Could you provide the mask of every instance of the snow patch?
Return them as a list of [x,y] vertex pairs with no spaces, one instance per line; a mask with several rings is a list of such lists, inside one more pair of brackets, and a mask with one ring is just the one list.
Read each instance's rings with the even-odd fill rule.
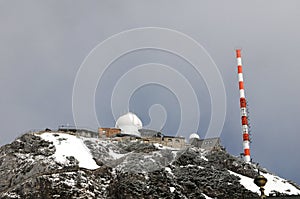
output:
[[200,158],[206,161],[208,161],[208,159],[204,156],[200,155],[202,156]]
[[77,160],[79,161],[79,167],[90,169],[95,169],[99,168],[99,167],[94,160],[89,150],[85,145],[83,142],[83,140],[73,135],[62,133],[44,133],[40,135],[37,135],[41,137],[41,138],[47,141],[53,142],[53,145],[54,143],[56,149],[55,154],[52,155],[55,159],[57,162],[62,163],[64,164],[68,162],[67,158],[65,157],[69,156],[72,156]]
[[203,193],[201,194],[207,199],[212,199],[212,198],[208,196]]
[[179,151],[183,149],[179,148],[175,148],[166,146],[164,146],[158,143],[154,143],[153,145],[158,149],[168,149],[174,151],[172,150]]
[[118,159],[123,157],[127,154],[123,154],[115,153],[113,150],[109,149],[109,155],[114,159]]
[[4,196],[6,196],[10,198],[19,198],[17,199],[22,198],[20,196],[13,192],[7,192],[9,193],[4,193]]
[[212,199],[212,198],[208,196],[203,193],[201,194],[207,199]]
[[[261,172],[262,175],[267,178],[268,181],[267,182],[265,187],[265,194],[268,195],[274,190],[280,192],[280,193],[284,193],[290,195],[300,195],[300,190],[296,188],[296,187],[289,183],[285,180],[277,176],[267,173],[263,173]],[[250,178],[234,172],[227,170],[231,173],[230,174],[237,176],[241,178],[240,183],[247,189],[253,192],[260,194],[259,187],[254,184],[254,179]]]
[[174,161],[177,157],[177,155],[178,151],[172,151]]
[[169,187],[171,193],[173,193],[175,191],[175,187]]
[[167,167],[165,167],[165,169],[170,175],[174,176],[174,174],[172,172],[171,168]]

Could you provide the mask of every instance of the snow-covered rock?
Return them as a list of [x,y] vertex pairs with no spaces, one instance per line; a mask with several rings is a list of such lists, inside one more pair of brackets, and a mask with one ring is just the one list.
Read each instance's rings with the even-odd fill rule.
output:
[[[240,159],[234,157],[222,150],[216,151],[207,151],[198,148],[188,147],[182,150],[136,142],[112,142],[95,138],[87,138],[59,132],[40,132],[35,134],[24,134],[13,142],[0,148],[0,198],[81,198],[241,198],[245,196],[254,198],[258,197],[259,189],[253,182],[254,178],[257,174],[257,166],[245,163]],[[260,168],[261,172],[268,180],[265,190],[266,194],[279,193],[290,195],[300,194],[300,190],[298,186]]]
[[82,139],[77,137],[73,135],[62,133],[44,133],[40,135],[42,139],[53,143],[57,151],[53,154],[54,160],[62,164],[66,164],[68,161],[67,157],[74,157],[79,163],[79,167],[90,169],[95,169],[99,168],[92,156],[89,149],[84,144]]

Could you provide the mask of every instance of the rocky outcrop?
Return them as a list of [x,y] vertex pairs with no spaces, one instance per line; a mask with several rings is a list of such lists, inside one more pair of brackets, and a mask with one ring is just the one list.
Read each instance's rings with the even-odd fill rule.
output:
[[24,134],[13,142],[0,148],[0,197],[9,199],[16,198],[41,198],[45,199],[52,198],[109,198],[113,199],[142,198],[205,198],[205,195],[214,198],[258,198],[257,194],[248,190],[240,184],[239,177],[230,174],[228,170],[251,177],[256,175],[254,167],[230,155],[225,150],[213,151],[207,151],[197,148],[190,148],[180,151],[173,151],[169,149],[159,149],[152,145],[135,142],[111,143],[101,143],[85,138],[84,143],[91,153],[99,168],[92,170],[79,167],[79,162],[72,156],[68,156],[64,164],[55,161],[53,155],[56,149],[52,142],[48,142],[33,134]]
[[55,147],[50,143],[41,139],[40,137],[35,136],[31,134],[26,134],[15,140],[12,144],[2,146],[0,150],[0,192],[6,190],[11,187],[35,175],[43,172],[47,172],[58,168],[58,166],[53,160],[51,165],[48,161],[44,161],[55,152]]

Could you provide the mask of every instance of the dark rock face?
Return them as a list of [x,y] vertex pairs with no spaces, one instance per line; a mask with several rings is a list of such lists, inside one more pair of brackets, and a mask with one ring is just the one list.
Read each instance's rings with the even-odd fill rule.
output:
[[[168,165],[167,169],[163,169],[151,172],[146,175],[134,173],[135,174],[129,173],[118,172],[108,188],[109,196],[113,198],[182,198],[205,198],[202,193],[214,198],[258,198],[257,194],[251,192],[243,187],[239,182],[239,178],[230,174],[224,165],[212,164],[212,162],[199,158],[200,157],[199,151],[187,150],[181,154],[179,158],[175,160],[172,164]],[[225,158],[228,154],[222,150],[218,152],[213,152],[208,154],[209,159],[220,158]],[[174,188],[174,192],[171,191],[170,187]]]
[[79,169],[74,169],[73,171],[66,169],[55,171],[47,174],[38,175],[24,181],[16,186],[13,187],[4,193],[1,193],[1,198],[22,198],[27,199],[39,198],[43,199],[60,198],[107,198],[106,192],[104,188],[109,185],[107,179],[111,178],[111,176],[107,175],[108,171],[106,170],[100,170],[96,172],[91,172],[87,170]]
[[[253,167],[230,155],[225,151],[205,151],[195,148],[190,148],[174,153],[170,150],[159,150],[152,145],[137,143],[118,143],[112,146],[104,146],[88,140],[84,141],[85,145],[89,148],[99,168],[94,170],[90,170],[79,167],[79,162],[72,156],[66,157],[68,162],[64,164],[57,163],[52,156],[56,150],[54,144],[32,134],[26,134],[16,139],[13,143],[0,147],[0,198],[10,199],[15,198],[29,199],[34,198],[108,198],[112,199],[145,198],[153,199],[160,198],[205,198],[203,194],[213,198],[258,198],[257,194],[249,191],[239,183],[239,177],[230,175],[229,170],[251,177],[256,175]],[[107,158],[112,150],[122,155],[127,153],[128,155],[115,160]],[[107,164],[107,160],[114,161],[114,164]]]
[[50,171],[59,167],[53,160],[51,165],[46,159],[50,156],[55,153],[55,147],[50,143],[43,140],[39,137],[30,134],[26,134],[21,137],[17,139],[12,143],[4,146],[0,148],[0,191],[4,191],[11,187],[16,185],[20,182],[40,173]]

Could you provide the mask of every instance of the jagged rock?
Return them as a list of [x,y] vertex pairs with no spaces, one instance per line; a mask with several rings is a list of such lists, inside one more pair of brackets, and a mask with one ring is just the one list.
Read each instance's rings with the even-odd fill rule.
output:
[[[69,155],[64,156],[65,160],[62,162],[55,159],[56,148],[53,142],[46,141],[39,136],[30,133],[20,136],[13,143],[0,147],[0,198],[10,199],[15,198],[41,198],[45,199],[56,198],[107,198],[111,199],[144,198],[154,199],[159,198],[190,198],[205,198],[204,194],[212,198],[238,199],[243,198],[258,198],[257,194],[250,191],[240,184],[240,178],[231,174],[228,170],[253,178],[256,174],[255,165],[246,164],[241,160],[232,156],[223,150],[215,151],[206,151],[202,149],[190,147],[180,151],[173,151],[169,149],[158,149],[154,145],[135,142],[125,142],[115,143],[81,138],[86,148],[92,155],[92,159],[99,167],[95,169],[88,169],[80,167],[80,162],[75,156]],[[68,141],[66,137],[61,136],[60,132],[52,132],[51,137],[55,137],[60,144]]]

